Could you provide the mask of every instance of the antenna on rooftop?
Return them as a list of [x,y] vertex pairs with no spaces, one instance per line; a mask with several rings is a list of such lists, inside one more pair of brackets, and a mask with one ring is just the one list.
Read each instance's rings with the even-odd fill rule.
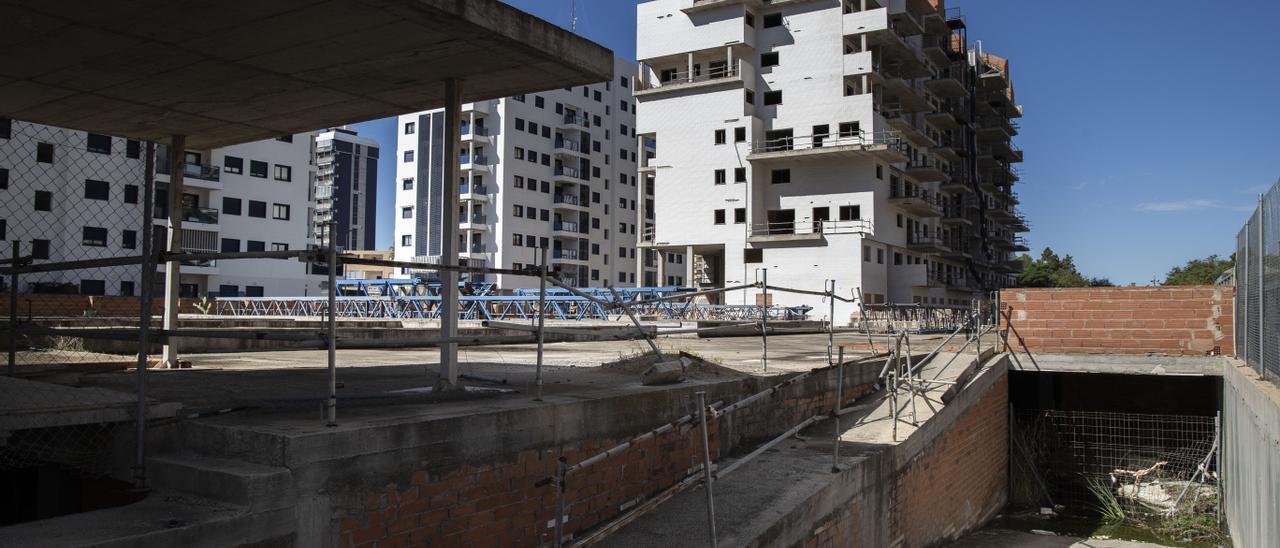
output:
[[572,32],[576,33],[576,24],[577,20],[576,13],[576,0],[571,0],[571,20],[570,18],[571,30]]

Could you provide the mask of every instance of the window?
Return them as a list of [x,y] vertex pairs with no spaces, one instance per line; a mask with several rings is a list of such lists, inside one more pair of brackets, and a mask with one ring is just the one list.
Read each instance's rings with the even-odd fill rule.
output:
[[743,250],[743,263],[763,263],[763,249],[747,248]]
[[260,252],[265,251],[266,243],[262,241],[247,240],[246,243],[246,250],[250,252]]
[[726,183],[726,170],[722,169],[718,169],[714,171],[714,184],[718,185],[722,185]]
[[253,217],[262,218],[266,218],[266,202],[260,201],[250,200],[248,204],[248,216]]
[[593,90],[593,99],[598,102],[601,102],[602,98],[602,94],[599,90],[595,90],[594,92]]
[[735,177],[735,183],[746,183],[746,168],[740,167],[734,169]]
[[526,128],[526,123],[524,119],[520,118],[515,118],[515,129],[519,131],[524,131]]
[[402,190],[412,190],[414,187],[414,178],[406,178],[402,180]]
[[899,252],[894,252],[893,257],[893,265],[903,265],[903,255]]
[[403,163],[409,163],[414,161],[414,151],[408,150],[409,151],[404,151],[403,156]]
[[235,297],[239,295],[239,286],[235,285],[221,284],[218,290],[218,296],[223,297]]
[[42,259],[46,260],[50,258],[50,240],[34,239],[32,242],[32,257],[35,259]]
[[544,108],[545,104],[545,99],[541,96],[535,96],[534,99],[535,106],[538,108]]
[[6,118],[0,118],[0,138],[7,139],[11,139],[11,127],[12,123],[10,119]]
[[863,249],[863,262],[871,262],[871,250],[870,246],[865,246],[864,244]]
[[271,244],[271,251],[288,251],[290,246],[286,243],[280,243],[276,242]]
[[771,184],[787,184],[791,182],[790,171],[789,169],[775,169],[771,171]]
[[89,133],[87,136],[87,143],[86,150],[93,153],[104,154],[111,154],[111,137],[104,135]]
[[243,159],[238,157],[229,156],[225,156],[224,159],[223,171],[227,173],[240,174],[243,172]]
[[754,27],[754,15],[749,11],[744,14],[744,24],[749,27]]
[[898,227],[903,227],[903,215],[901,214],[897,214],[896,219],[897,228]]
[[744,224],[746,221],[746,208],[734,208],[734,224]]
[[241,215],[241,207],[242,203],[239,198],[225,197],[222,198],[222,213],[228,215]]
[[250,297],[264,297],[264,287],[259,286],[245,285],[245,296]]
[[876,251],[877,264],[884,264],[884,248],[877,248]]
[[725,224],[726,214],[724,209],[715,209],[714,212],[714,224],[719,225]]
[[407,234],[401,236],[401,246],[406,247],[411,246],[412,236]]
[[782,90],[766,91],[764,97],[764,105],[776,105],[782,103]]
[[854,205],[845,205],[839,207],[839,220],[846,221],[856,220],[860,218],[860,206]]
[[53,163],[54,149],[53,145],[50,143],[37,143],[37,162],[51,164]]
[[124,187],[124,202],[130,204],[137,204],[139,201],[139,187],[136,185],[126,184]]
[[847,138],[856,137],[860,134],[859,122],[855,121],[853,122],[843,122],[838,125],[839,136],[842,138]]
[[401,218],[408,219],[413,217],[413,207],[402,207],[401,212]]
[[513,215],[518,218],[523,217],[523,206],[519,204],[513,204]]
[[9,173],[8,169],[0,168],[0,189],[8,189]]
[[83,227],[82,236],[82,245],[97,247],[105,247],[107,244],[107,229],[99,227]]
[[141,143],[137,140],[130,139],[126,141],[126,157],[132,159],[137,159],[141,157]]
[[718,129],[714,131],[714,144],[720,145],[721,144],[726,144],[726,130],[722,129]]
[[514,147],[514,153],[515,159],[520,160],[525,159],[525,150],[520,147]]
[[513,176],[513,184],[514,188],[524,188],[524,176]]
[[36,191],[34,195],[34,211],[51,211],[52,193],[48,191]]
[[238,239],[222,238],[220,244],[220,252],[240,252],[240,242]]
[[124,230],[122,233],[122,248],[127,249],[135,249],[137,244],[137,231],[133,230]]
[[408,135],[416,133],[416,122],[406,122],[404,125],[404,134]]
[[542,209],[540,215],[540,220],[545,221],[549,221],[549,214],[550,210],[546,209]]
[[782,13],[772,13],[763,15],[763,27],[768,28],[777,27],[783,25]]
[[274,178],[278,181],[291,181],[291,166],[281,165],[278,164],[274,166]]
[[528,124],[528,132],[536,136],[539,132],[539,125],[531,120]]
[[80,280],[80,294],[94,296],[105,295],[105,280]]
[[526,98],[525,94],[520,94],[512,97],[513,100],[520,102],[526,102]]
[[883,179],[883,166],[878,164],[876,166],[875,175],[877,179]]
[[262,161],[250,160],[250,164],[249,175],[253,177],[262,178],[267,178],[268,166],[267,162]]
[[109,200],[109,185],[107,182],[88,179],[84,182],[84,198],[96,200]]
[[523,246],[523,235],[515,232],[512,236],[513,240],[512,241],[513,246]]
[[591,280],[595,281],[599,280],[599,270],[597,269],[592,269],[591,272]]
[[277,203],[272,205],[273,219],[280,220],[290,220],[290,205]]
[[768,67],[777,66],[779,63],[779,56],[778,52],[769,52],[761,54],[760,60],[761,67]]
[[744,91],[744,102],[748,104],[754,105],[754,91],[749,89]]
[[134,296],[135,290],[135,282],[131,281],[121,281],[119,287],[119,296]]

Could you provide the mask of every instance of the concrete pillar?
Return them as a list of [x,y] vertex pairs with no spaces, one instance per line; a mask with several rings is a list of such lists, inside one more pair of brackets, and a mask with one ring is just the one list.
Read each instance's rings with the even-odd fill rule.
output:
[[[173,135],[169,150],[170,181],[168,191],[168,215],[169,229],[166,250],[171,253],[182,253],[182,202],[185,160],[185,135]],[[169,260],[166,264],[165,279],[165,304],[163,312],[163,327],[166,331],[178,328],[178,318],[180,287],[180,265],[178,261]],[[166,337],[161,360],[166,368],[179,368],[178,348],[176,339]],[[144,288],[145,292],[154,288]]]
[[[451,78],[446,80],[444,122],[446,132],[443,145],[443,187],[441,255],[441,264],[458,265],[458,243],[459,221],[456,217],[459,206],[459,189],[458,185],[460,138],[461,100],[461,81]],[[457,335],[458,273],[451,271],[442,271],[440,275],[441,281],[441,335],[446,339]],[[436,390],[450,390],[460,388],[458,384],[457,343],[445,342],[440,345],[440,378]]]
[[726,70],[733,74],[737,74],[737,72],[734,68],[733,51],[731,46],[726,46]]
[[684,260],[686,276],[685,279],[686,285],[692,286],[695,278],[694,267],[694,246],[686,246],[685,260]]
[[687,81],[692,82],[694,79],[693,69],[694,63],[694,57],[693,53],[687,53]]
[[654,249],[658,255],[657,260],[657,286],[664,286],[666,283],[666,270],[667,262],[666,264],[667,252],[660,249]]

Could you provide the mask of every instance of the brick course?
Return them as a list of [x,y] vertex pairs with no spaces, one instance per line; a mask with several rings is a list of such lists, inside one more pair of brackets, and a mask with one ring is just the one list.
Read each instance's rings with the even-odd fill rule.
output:
[[1005,289],[1001,293],[1001,327],[1007,329],[1011,318],[1013,330],[1008,334],[1012,350],[1053,353],[1080,353],[1184,355],[1233,354],[1234,288],[1230,286],[1178,286],[1174,287],[1133,287],[1056,289],[1044,288]]

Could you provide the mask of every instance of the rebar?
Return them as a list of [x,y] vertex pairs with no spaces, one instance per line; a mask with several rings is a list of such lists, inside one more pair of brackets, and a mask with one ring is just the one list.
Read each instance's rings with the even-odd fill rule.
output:
[[328,397],[326,401],[326,416],[327,426],[336,426],[337,385],[336,372],[336,350],[337,346],[336,333],[336,295],[337,291],[336,280],[337,263],[336,258],[336,240],[334,232],[335,223],[331,222],[327,226],[328,241],[327,242],[328,314],[326,330],[327,334],[327,355]]
[[555,485],[556,494],[555,511],[555,515],[553,519],[553,547],[560,548],[563,546],[563,527],[565,503],[565,495],[567,479],[567,463],[565,457],[558,458]]
[[717,537],[715,525],[715,514],[714,505],[713,482],[707,423],[707,408],[705,400],[706,391],[700,391],[696,393],[698,404],[703,460],[703,478],[706,501],[707,523],[710,546],[716,548],[717,544]]
[[833,435],[833,455],[832,472],[837,473],[840,471],[839,466],[839,451],[842,432],[840,426],[839,414],[843,401],[843,372],[844,368],[843,357],[843,349],[842,347],[837,350],[837,359],[835,367],[837,371],[836,392],[835,402],[833,406],[832,417],[834,422]]
[[535,392],[534,401],[542,401],[543,380],[542,375],[542,370],[544,358],[545,326],[546,304],[547,263],[548,255],[546,247],[541,247],[540,252],[540,264],[538,269],[539,277],[539,305],[537,317],[537,348],[535,378]]

